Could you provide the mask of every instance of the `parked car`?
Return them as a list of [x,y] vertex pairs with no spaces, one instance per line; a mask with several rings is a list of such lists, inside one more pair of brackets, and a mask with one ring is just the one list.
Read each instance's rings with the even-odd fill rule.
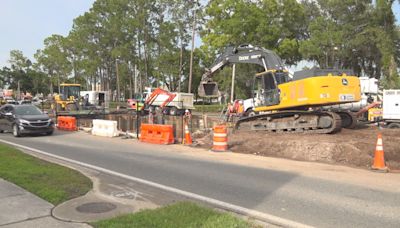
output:
[[47,101],[45,98],[44,100],[41,98],[36,97],[32,98],[32,104],[37,105],[35,106],[43,105],[41,104]]
[[47,114],[43,113],[40,109],[33,105],[27,104],[22,105],[18,105],[6,104],[0,108],[0,132],[12,132],[15,137],[19,137],[23,134],[44,134],[49,135],[53,134],[54,128],[54,123],[50,117]]
[[6,103],[9,104],[18,104],[18,102],[13,99],[6,99]]
[[32,104],[32,101],[30,100],[22,100],[18,101],[18,104],[22,105],[23,104]]

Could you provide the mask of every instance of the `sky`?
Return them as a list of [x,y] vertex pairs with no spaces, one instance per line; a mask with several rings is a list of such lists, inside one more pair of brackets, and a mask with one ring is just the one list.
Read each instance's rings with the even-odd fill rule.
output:
[[18,49],[22,51],[24,55],[33,61],[33,54],[39,49],[43,48],[43,40],[53,34],[67,35],[72,27],[73,19],[89,10],[95,0],[0,0],[0,68],[8,64],[10,50]]
[[[10,50],[21,50],[29,59],[34,60],[33,56],[36,50],[43,48],[43,40],[53,34],[67,35],[72,27],[73,19],[83,14],[90,9],[95,0],[0,0],[0,68],[8,65],[7,61],[9,57]],[[394,6],[394,10],[398,23],[400,22],[400,6],[397,1]]]

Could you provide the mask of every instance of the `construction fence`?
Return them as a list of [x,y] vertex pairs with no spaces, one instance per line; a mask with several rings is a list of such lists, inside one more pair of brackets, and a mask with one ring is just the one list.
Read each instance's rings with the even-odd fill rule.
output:
[[[151,122],[149,115],[139,115],[135,112],[129,112],[127,113],[111,113],[98,115],[88,116],[76,116],[78,128],[91,128],[93,123],[93,119],[113,120],[117,122],[117,128],[120,132],[127,133],[132,136],[138,138],[138,134],[140,134],[140,128],[141,124],[147,124]],[[159,124],[172,125],[173,127],[175,142],[181,143],[184,138],[184,116],[156,115],[153,118],[153,124]],[[188,122],[188,127],[192,133],[201,130],[199,131],[212,128],[219,121],[206,115],[198,114],[200,115],[192,115]]]

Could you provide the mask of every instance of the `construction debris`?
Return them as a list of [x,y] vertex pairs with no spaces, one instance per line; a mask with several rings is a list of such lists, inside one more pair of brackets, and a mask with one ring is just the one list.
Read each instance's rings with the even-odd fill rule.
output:
[[[249,132],[242,132],[229,135],[229,150],[236,153],[244,153],[265,156],[285,158],[303,161],[313,161],[359,167],[370,169],[375,151],[376,135],[381,131],[385,146],[385,154],[386,164],[391,170],[400,169],[400,148],[398,145],[400,138],[400,129],[380,129],[376,126],[362,125],[353,130],[345,129],[336,134],[326,134],[328,135],[316,134],[286,133],[269,133],[259,132],[256,134]],[[212,133],[204,135],[197,134],[195,139],[201,147],[208,148],[212,148]]]

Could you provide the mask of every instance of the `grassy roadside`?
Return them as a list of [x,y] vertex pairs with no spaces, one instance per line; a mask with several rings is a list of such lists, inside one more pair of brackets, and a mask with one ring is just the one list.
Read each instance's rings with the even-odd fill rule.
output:
[[90,224],[97,228],[109,228],[132,227],[172,228],[194,228],[201,227],[205,228],[224,227],[235,227],[237,228],[254,227],[256,226],[227,213],[221,213],[209,208],[204,207],[188,202],[181,202],[179,203],[153,210],[145,210],[134,214],[121,216],[114,218],[100,221]]
[[47,201],[55,205],[59,204],[70,199],[83,195],[92,189],[92,183],[90,179],[76,171],[62,166],[47,162],[26,154],[16,149],[0,143],[0,177],[17,185],[25,189]]

